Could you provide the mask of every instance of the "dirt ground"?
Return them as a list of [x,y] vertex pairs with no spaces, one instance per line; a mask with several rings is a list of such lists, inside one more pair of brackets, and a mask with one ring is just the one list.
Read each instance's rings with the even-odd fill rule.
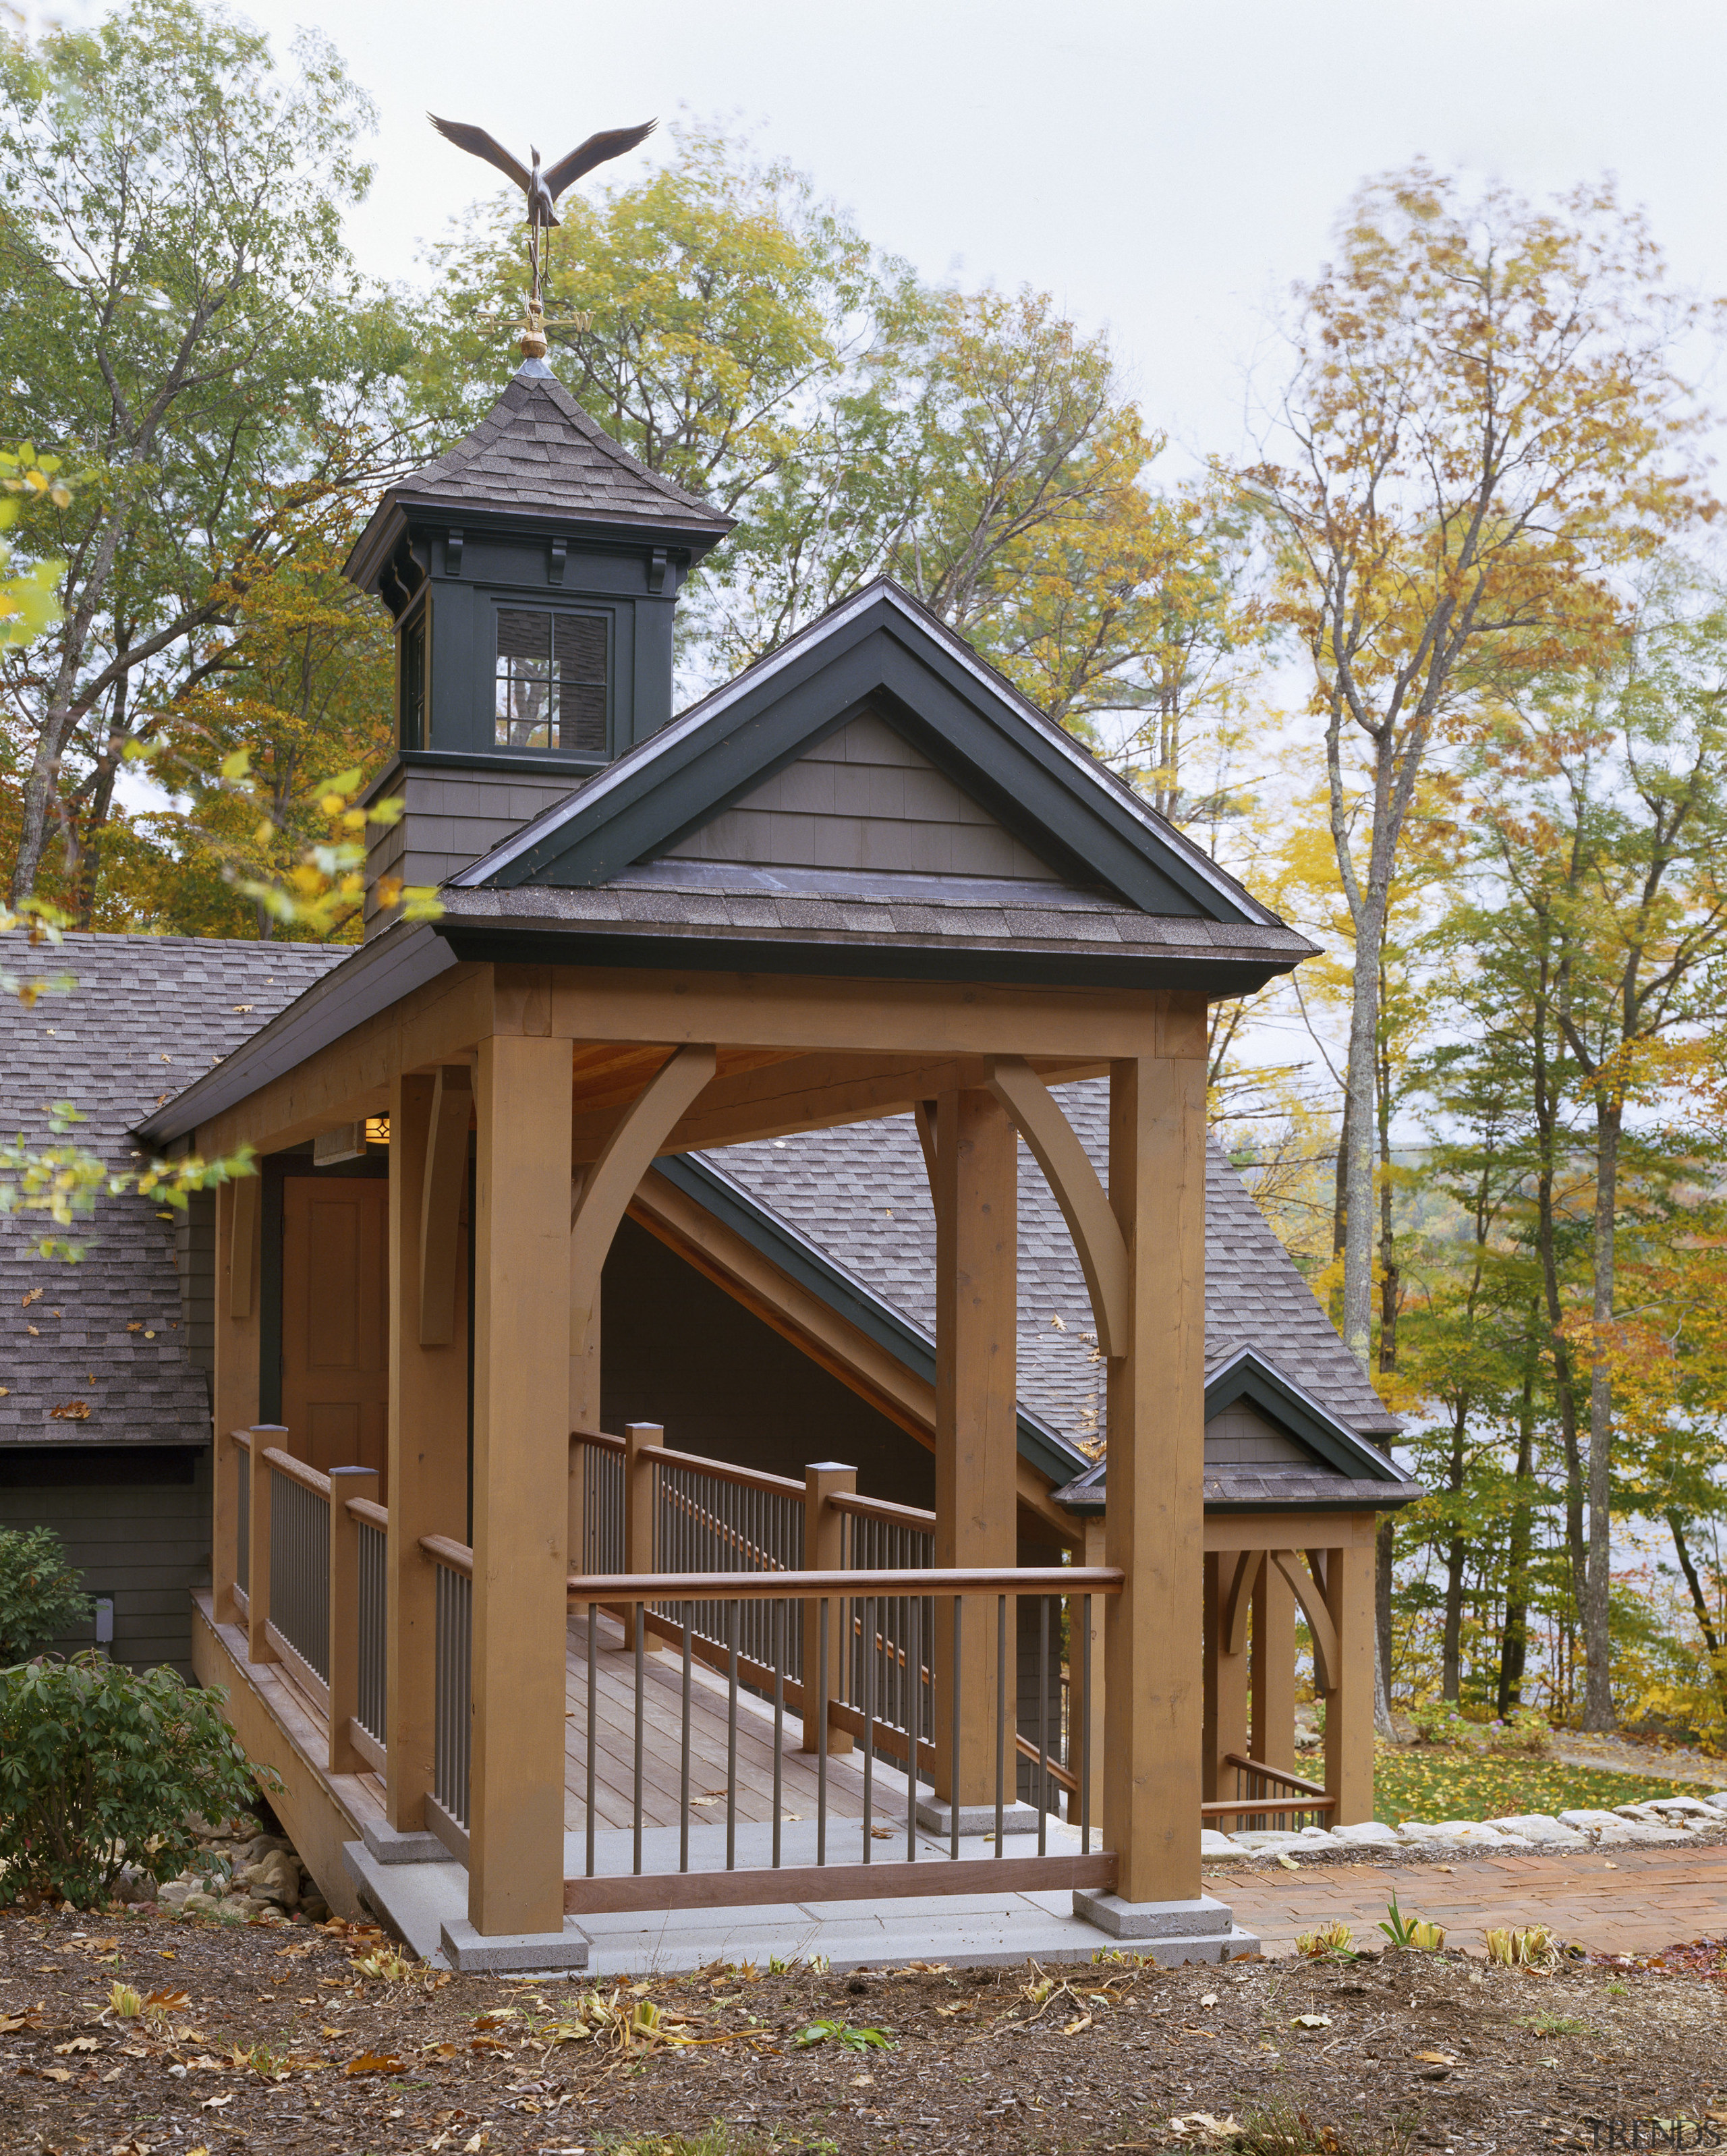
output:
[[1167,1972],[1108,1956],[1077,1970],[922,1969],[877,1975],[722,1968],[594,1996],[582,1983],[507,1981],[411,1972],[378,1933],[114,1913],[105,1917],[0,1915],[0,2148],[40,2156],[337,2152],[576,2152],[725,2123],[717,2143],[731,2151],[1103,2152],[1236,2146],[1267,2152],[1513,2151],[1610,2146],[1603,2123],[1662,2118],[1711,2123],[1727,2141],[1727,1938],[1631,1963],[1569,1964],[1542,1978],[1461,1956],[1393,1950],[1353,1961],[1260,1960]]

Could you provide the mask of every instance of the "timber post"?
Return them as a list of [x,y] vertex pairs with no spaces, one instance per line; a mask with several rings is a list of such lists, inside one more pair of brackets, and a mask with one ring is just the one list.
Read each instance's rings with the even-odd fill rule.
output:
[[328,1620],[328,1769],[333,1774],[357,1774],[366,1767],[349,1737],[349,1724],[359,1708],[360,1623],[359,1557],[360,1522],[347,1513],[347,1501],[357,1497],[377,1502],[380,1480],[377,1470],[352,1465],[331,1469]]
[[[833,1495],[856,1493],[856,1470],[838,1463],[817,1463],[805,1466],[804,1570],[841,1570],[845,1568],[845,1517],[828,1502]],[[814,1709],[816,1663],[819,1659],[820,1604],[809,1601],[801,1605],[806,1628],[804,1661],[806,1703],[799,1749],[812,1755],[819,1750],[819,1722]],[[830,1702],[840,1697],[845,1657],[844,1603],[834,1606],[830,1621],[825,1697]],[[851,1731],[830,1726],[826,1744],[830,1757],[851,1752],[854,1742]]]
[[1295,1770],[1295,1604],[1292,1589],[1278,1568],[1268,1561],[1261,1568],[1253,1592],[1251,1662],[1252,1712],[1251,1756],[1263,1763],[1292,1771]]
[[1337,1800],[1328,1820],[1330,1825],[1358,1824],[1373,1819],[1375,1759],[1373,1695],[1375,1645],[1375,1550],[1370,1519],[1367,1540],[1325,1551],[1324,1593],[1336,1642],[1332,1687],[1326,1696],[1324,1752],[1326,1791]]
[[[654,1543],[655,1481],[655,1464],[650,1453],[664,1445],[664,1426],[645,1423],[627,1424],[624,1432],[624,1571],[630,1575],[649,1573],[655,1570]],[[633,1650],[640,1605],[624,1605],[624,1646]]]
[[1105,1665],[1111,1720],[1103,1789],[1103,1843],[1118,1856],[1118,1893],[1125,1904],[1196,1902],[1201,1893],[1200,1847],[1203,1726],[1201,1630],[1204,1428],[1205,1128],[1205,1012],[1196,998],[1190,1010],[1172,1009],[1159,1015],[1159,1053],[1113,1061],[1110,1074],[1109,1196],[1128,1251],[1128,1340],[1108,1367],[1109,1491],[1105,1520],[1108,1560],[1126,1575],[1107,1613]]
[[246,1527],[249,1540],[247,1659],[253,1663],[276,1661],[280,1658],[265,1635],[270,1610],[270,1523],[275,1471],[263,1455],[267,1447],[286,1451],[289,1432],[285,1426],[254,1424],[250,1431],[249,1514]]
[[553,1035],[491,1034],[481,1042],[478,1068],[473,1502],[472,1748],[470,1785],[469,1920],[481,1936],[563,1933],[567,1616],[571,1067],[570,1044]]
[[[1017,1562],[1017,1132],[1001,1103],[987,1090],[945,1091],[936,1104],[934,1194],[937,1229],[937,1341],[935,1471],[935,1564],[941,1568],[1011,1569]],[[995,1625],[980,1605],[964,1611],[960,1669],[953,1670],[953,1606],[951,1600],[936,1605],[934,1666],[938,1700],[952,1700],[958,1683],[960,1724],[957,1758],[949,1711],[937,1709],[934,1789],[938,1799],[967,1808],[995,1806],[997,1661]]]
[[1231,1650],[1228,1627],[1232,1581],[1240,1553],[1207,1552],[1204,1558],[1204,1747],[1202,1758],[1202,1794],[1207,1802],[1233,1796],[1234,1770],[1225,1764],[1229,1753],[1245,1754],[1248,1741],[1248,1653]]
[[[251,1426],[260,1414],[260,1329],[259,1300],[253,1286],[258,1267],[255,1202],[244,1209],[238,1206],[239,1182],[219,1185],[215,1194],[213,1414],[213,1612],[217,1623],[236,1622],[240,1615],[233,1594],[240,1539],[249,1535],[249,1522],[239,1517],[238,1452],[229,1434]],[[236,1268],[245,1286],[236,1316]]]
[[389,1516],[386,1559],[386,1809],[390,1828],[403,1834],[425,1830],[424,1799],[435,1786],[436,1572],[419,1546],[428,1533],[468,1539],[467,1316],[465,1238],[459,1232],[466,1191],[471,1081],[464,1065],[437,1074],[397,1076],[390,1094],[388,1265],[390,1368],[386,1490]]

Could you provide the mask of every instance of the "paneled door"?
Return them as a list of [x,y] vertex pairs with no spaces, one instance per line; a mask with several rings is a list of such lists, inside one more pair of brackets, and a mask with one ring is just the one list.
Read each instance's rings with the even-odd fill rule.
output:
[[386,1470],[388,1375],[388,1183],[384,1179],[311,1176],[289,1176],[283,1181],[282,1351],[282,1416],[294,1454],[321,1471],[351,1464]]

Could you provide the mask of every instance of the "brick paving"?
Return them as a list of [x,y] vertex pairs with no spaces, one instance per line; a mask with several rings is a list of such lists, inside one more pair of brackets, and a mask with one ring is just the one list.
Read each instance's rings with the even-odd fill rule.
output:
[[1444,1924],[1454,1945],[1481,1949],[1484,1929],[1497,1925],[1548,1924],[1565,1938],[1602,1952],[1647,1953],[1700,1937],[1727,1935],[1727,1846],[1665,1846],[1553,1856],[1514,1852],[1499,1856],[1461,1859],[1454,1865],[1312,1865],[1292,1872],[1274,1866],[1244,1873],[1208,1867],[1205,1890],[1231,1906],[1236,1923],[1258,1934],[1269,1953],[1289,1952],[1298,1934],[1339,1917],[1351,1925],[1360,1942],[1380,1937],[1375,1929],[1395,1891],[1401,1912]]

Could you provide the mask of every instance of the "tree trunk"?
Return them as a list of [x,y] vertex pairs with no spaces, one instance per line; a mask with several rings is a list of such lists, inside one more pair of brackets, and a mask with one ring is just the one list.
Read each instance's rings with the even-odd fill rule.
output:
[[1593,1731],[1610,1730],[1616,1724],[1611,1688],[1610,1655],[1611,1389],[1605,1350],[1614,1311],[1617,1158],[1623,1108],[1617,1098],[1597,1097],[1597,1165],[1593,1230],[1595,1339],[1591,1374],[1588,1472],[1588,1541],[1583,1622],[1586,1666],[1586,1689],[1582,1727]]
[[[69,840],[77,847],[76,857],[67,860],[69,886],[74,898],[76,927],[86,931],[94,927],[99,892],[101,854],[111,808],[118,766],[126,734],[129,674],[121,674],[115,685],[106,735],[91,778],[88,806],[80,834],[76,820],[69,822]],[[116,649],[124,649],[127,639],[124,625],[116,623]]]
[[[1377,1062],[1377,1116],[1381,1175],[1380,1201],[1381,1269],[1381,1307],[1378,1364],[1381,1374],[1392,1374],[1396,1369],[1398,1312],[1401,1301],[1401,1278],[1395,1255],[1390,1139],[1390,1079],[1389,1057],[1382,1053]],[[1395,1543],[1394,1520],[1389,1514],[1381,1521],[1375,1536],[1375,1719],[1377,1735],[1389,1741],[1395,1741],[1390,1702],[1391,1616]]]
[[1375,1713],[1377,1733],[1395,1742],[1395,1730],[1391,1711],[1390,1681],[1392,1656],[1392,1595],[1395,1555],[1395,1516],[1387,1513],[1379,1522],[1375,1539],[1375,1630],[1376,1653]]
[[1505,1619],[1503,1632],[1497,1708],[1500,1718],[1508,1718],[1519,1709],[1527,1660],[1529,1573],[1533,1537],[1533,1507],[1529,1496],[1533,1483],[1534,1423],[1534,1342],[1540,1312],[1530,1310],[1530,1335],[1519,1406],[1516,1484],[1519,1494],[1512,1512],[1508,1561]]
[[[1347,1168],[1349,1142],[1349,1101],[1346,1090],[1341,1110],[1334,1172],[1333,1235],[1333,1263],[1344,1254],[1347,1235]],[[1341,1283],[1333,1286],[1329,1297],[1329,1314],[1334,1327],[1341,1332],[1343,1309]]]
[[[1460,1697],[1462,1587],[1466,1547],[1462,1535],[1454,1528],[1447,1546],[1442,1656],[1442,1695],[1445,1700],[1456,1704]],[[1465,1445],[1467,1421],[1467,1403],[1460,1402],[1455,1416],[1447,1486],[1454,1495],[1461,1493],[1465,1480]]]
[[1682,1517],[1677,1510],[1669,1509],[1665,1516],[1709,1655],[1713,1678],[1724,1705],[1727,1708],[1727,1659],[1722,1656],[1721,1646],[1704,1590],[1686,1541]]
[[1553,1193],[1555,1122],[1546,1103],[1538,1098],[1537,1120],[1540,1142],[1540,1166],[1537,1178],[1537,1240],[1563,1451],[1566,1471],[1565,1532],[1574,1604],[1580,1613],[1584,1603],[1586,1554],[1583,1519],[1583,1480],[1575,1378],[1570,1345],[1563,1332],[1564,1312],[1559,1282]]

